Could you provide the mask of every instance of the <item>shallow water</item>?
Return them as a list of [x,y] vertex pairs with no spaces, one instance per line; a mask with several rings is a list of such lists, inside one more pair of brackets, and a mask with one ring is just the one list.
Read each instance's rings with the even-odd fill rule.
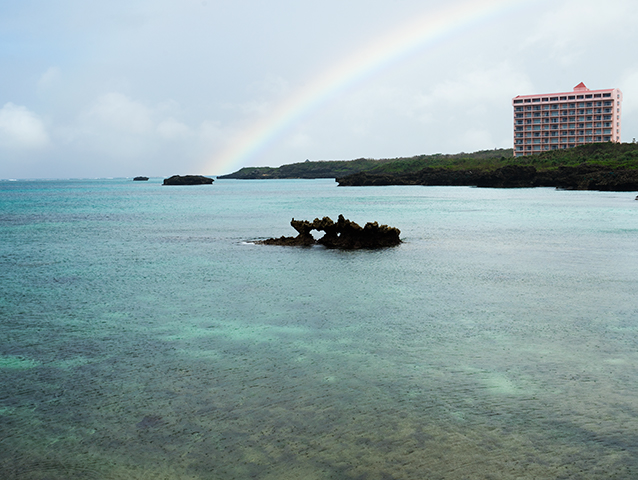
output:
[[[638,478],[638,257],[638,204],[633,193],[569,192],[546,189],[509,190],[439,187],[389,187],[337,188],[333,180],[216,181],[213,186],[163,187],[159,179],[143,182],[119,179],[0,182],[0,409],[0,478],[13,479],[244,479],[389,479]],[[251,240],[294,234],[289,220],[340,215],[363,224],[369,220],[401,228],[404,244],[392,249],[353,252],[254,245]]]

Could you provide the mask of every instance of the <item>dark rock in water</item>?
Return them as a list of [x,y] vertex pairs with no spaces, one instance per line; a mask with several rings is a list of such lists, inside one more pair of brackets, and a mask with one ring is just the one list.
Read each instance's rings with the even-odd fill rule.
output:
[[[376,222],[368,223],[363,227],[339,215],[336,224],[328,216],[321,219],[316,218],[313,222],[291,219],[291,225],[298,233],[298,237],[287,237],[273,238],[255,242],[255,244],[289,246],[310,246],[319,244],[328,248],[351,249],[371,249],[394,246],[401,243],[399,229],[385,225],[380,225]],[[326,232],[323,237],[316,241],[311,233],[314,230]]]
[[150,415],[145,417],[135,425],[139,429],[146,429],[158,427],[164,424],[162,417],[157,415]]
[[141,176],[137,176],[132,179],[135,181],[148,181],[149,179],[149,177]]
[[178,175],[174,175],[164,180],[163,185],[199,185],[212,184],[214,180],[211,178],[199,175],[188,175],[182,176]]

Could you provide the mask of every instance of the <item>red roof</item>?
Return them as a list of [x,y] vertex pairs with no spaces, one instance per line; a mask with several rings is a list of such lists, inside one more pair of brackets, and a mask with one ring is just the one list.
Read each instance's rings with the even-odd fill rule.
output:
[[589,90],[582,81],[581,83],[574,87],[574,91],[585,91]]

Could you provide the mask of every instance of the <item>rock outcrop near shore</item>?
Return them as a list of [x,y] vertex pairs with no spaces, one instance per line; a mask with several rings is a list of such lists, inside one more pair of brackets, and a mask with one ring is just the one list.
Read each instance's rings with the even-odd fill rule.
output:
[[[297,237],[287,237],[273,238],[255,242],[255,244],[289,246],[311,246],[317,244],[330,248],[347,249],[372,249],[395,246],[401,243],[399,229],[385,225],[380,225],[376,222],[368,223],[363,227],[339,215],[337,222],[333,222],[329,217],[317,218],[312,222],[305,220],[291,220],[291,225],[298,233]],[[325,232],[322,238],[315,240],[312,234],[312,230]]]
[[183,176],[175,175],[168,178],[163,181],[163,185],[201,185],[212,184],[214,180],[211,178],[199,175],[187,175]]
[[581,165],[573,167],[564,166],[553,170],[538,170],[533,166],[510,165],[491,171],[453,170],[441,168],[425,168],[417,172],[393,175],[389,174],[371,174],[363,172],[335,179],[342,186],[406,185],[447,186],[468,186],[502,188],[552,187],[571,190],[626,191],[638,191],[638,170],[617,168],[613,170],[605,167],[592,165]]

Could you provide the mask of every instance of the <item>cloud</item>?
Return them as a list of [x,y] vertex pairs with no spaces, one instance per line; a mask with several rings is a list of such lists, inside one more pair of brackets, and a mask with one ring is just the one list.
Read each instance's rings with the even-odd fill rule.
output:
[[171,140],[182,139],[190,136],[191,132],[188,126],[183,123],[178,121],[171,117],[162,120],[157,127],[157,131],[163,138]]
[[38,115],[30,111],[25,106],[19,106],[9,102],[4,105],[0,112],[0,146],[14,150],[36,150],[44,148],[48,146],[50,142],[49,136],[43,122]]
[[294,150],[304,150],[313,147],[315,143],[310,135],[306,133],[302,132],[297,132],[290,136],[285,140],[285,144],[287,148]]
[[638,109],[638,70],[634,70],[625,74],[621,80],[619,87],[623,93],[623,115],[630,114]]
[[534,87],[526,75],[515,70],[506,63],[502,63],[491,68],[481,69],[467,72],[460,80],[449,81],[435,85],[432,89],[421,96],[417,104],[426,107],[434,103],[444,103],[450,105],[460,106],[475,105],[479,102],[501,102],[504,96],[508,99],[518,94],[534,91]]
[[89,119],[94,120],[113,130],[137,134],[143,134],[152,131],[153,127],[152,114],[151,110],[141,103],[133,100],[120,93],[112,92],[100,96],[90,108],[86,115]]
[[60,82],[61,76],[61,71],[59,67],[54,66],[47,69],[41,76],[37,83],[37,87],[39,91],[43,91],[49,89]]
[[536,27],[524,43],[524,47],[544,48],[545,52],[565,65],[572,64],[582,57],[587,55],[591,57],[594,48],[597,52],[600,47],[607,49],[609,45],[610,33],[615,37],[633,31],[635,18],[635,0],[608,0],[603,7],[598,0],[567,0],[556,4],[555,8],[550,4],[539,17]]

